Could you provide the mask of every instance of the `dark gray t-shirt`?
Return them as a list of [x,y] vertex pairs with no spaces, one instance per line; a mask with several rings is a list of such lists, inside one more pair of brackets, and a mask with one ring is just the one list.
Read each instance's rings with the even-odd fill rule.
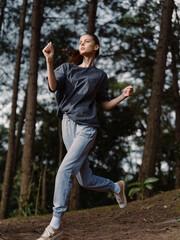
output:
[[64,113],[66,113],[70,119],[77,123],[91,126],[95,127],[99,127],[99,122],[98,122],[96,106],[96,102],[104,102],[109,100],[108,91],[108,79],[106,73],[102,70],[99,69],[94,66],[86,68],[79,67],[73,63],[65,63],[61,65],[54,71],[57,83],[56,96],[58,104],[58,116],[60,120],[61,120]]

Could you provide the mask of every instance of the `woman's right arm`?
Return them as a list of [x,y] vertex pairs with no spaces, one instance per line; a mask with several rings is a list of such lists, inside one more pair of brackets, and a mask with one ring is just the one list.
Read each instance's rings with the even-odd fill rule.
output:
[[52,44],[51,42],[42,50],[44,51],[42,51],[46,59],[47,67],[48,80],[49,86],[52,91],[55,91],[57,87],[57,83],[54,72],[54,68],[53,64],[54,58],[54,49]]

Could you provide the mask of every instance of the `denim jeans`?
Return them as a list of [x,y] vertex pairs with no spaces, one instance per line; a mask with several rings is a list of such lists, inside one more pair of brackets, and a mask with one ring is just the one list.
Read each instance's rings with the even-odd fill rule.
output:
[[114,184],[111,180],[100,177],[94,175],[89,167],[87,156],[95,141],[97,130],[96,128],[85,125],[81,125],[76,123],[69,119],[67,115],[63,115],[62,128],[63,140],[67,150],[67,153],[64,158],[59,168],[56,176],[55,185],[54,197],[53,202],[54,205],[53,210],[53,215],[57,217],[61,217],[68,207],[68,202],[71,189],[73,185],[73,177],[76,176],[79,183],[82,187],[96,191],[105,192],[114,190]]

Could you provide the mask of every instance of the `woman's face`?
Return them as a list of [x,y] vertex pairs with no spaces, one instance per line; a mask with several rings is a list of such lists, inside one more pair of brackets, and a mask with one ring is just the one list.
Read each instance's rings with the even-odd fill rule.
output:
[[95,44],[95,43],[92,36],[87,34],[85,35],[84,35],[80,38],[79,45],[79,51],[82,56],[89,56],[94,55],[95,57],[96,52],[99,48],[99,45]]

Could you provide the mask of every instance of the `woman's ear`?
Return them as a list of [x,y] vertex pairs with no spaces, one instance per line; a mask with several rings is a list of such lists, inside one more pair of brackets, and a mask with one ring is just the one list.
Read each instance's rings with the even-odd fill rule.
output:
[[97,44],[94,46],[94,50],[98,51],[97,50],[99,49],[99,45]]

